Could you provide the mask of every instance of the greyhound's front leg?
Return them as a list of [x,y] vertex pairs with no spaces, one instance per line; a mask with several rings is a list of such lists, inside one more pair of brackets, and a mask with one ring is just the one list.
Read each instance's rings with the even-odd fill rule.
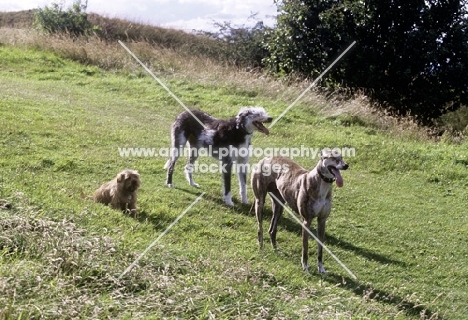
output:
[[257,233],[258,237],[258,241],[260,249],[263,249],[263,224],[262,226],[263,218],[263,209],[265,201],[265,195],[262,195],[264,196],[255,199],[255,213],[258,224],[258,228]]
[[[317,234],[318,238],[322,244],[323,244],[325,236],[326,218],[318,218],[317,225]],[[317,252],[318,268],[318,272],[322,274],[328,273],[327,272],[323,266],[323,246],[319,243],[318,242]]]
[[[272,204],[273,214],[270,225],[269,230],[270,237],[271,243],[275,251],[276,253],[277,251],[277,244],[276,240],[277,230],[277,226],[279,219],[281,216],[284,210],[284,204],[285,202],[280,193],[277,189],[271,193],[276,197],[276,199],[272,198]],[[275,200],[278,199],[279,201]]]
[[308,246],[309,234],[307,230],[310,230],[310,227],[311,221],[307,219],[303,221],[302,236],[302,258],[301,260],[302,266],[304,270],[307,274],[309,274],[308,257]]

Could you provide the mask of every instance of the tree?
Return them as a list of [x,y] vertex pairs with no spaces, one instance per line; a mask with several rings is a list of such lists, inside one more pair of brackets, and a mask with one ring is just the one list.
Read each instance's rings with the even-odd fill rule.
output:
[[411,1],[399,0],[328,0],[324,1],[312,0],[285,0],[277,3],[279,11],[277,28],[269,34],[266,45],[270,53],[265,62],[272,71],[282,73],[299,73],[306,76],[316,77],[346,45],[356,39],[357,43],[352,53],[345,57],[327,78],[333,83],[355,88],[362,88],[372,97],[390,110],[402,114],[410,113],[416,116],[423,122],[427,122],[447,111],[456,109],[468,102],[468,24],[467,1],[449,0],[415,0]]
[[255,24],[252,26],[240,25],[234,25],[230,22],[218,22],[214,23],[214,27],[218,28],[216,32],[202,32],[200,33],[218,41],[221,45],[219,50],[221,58],[229,63],[239,66],[258,68],[263,66],[262,60],[267,56],[267,52],[262,43],[263,42],[265,33],[268,28],[264,25],[263,21],[257,19],[257,14],[252,14],[249,18],[249,20],[254,20]]

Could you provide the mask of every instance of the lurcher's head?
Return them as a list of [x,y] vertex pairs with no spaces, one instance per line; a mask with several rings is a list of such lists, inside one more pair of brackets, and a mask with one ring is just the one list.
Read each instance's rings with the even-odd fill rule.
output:
[[245,129],[247,132],[252,133],[255,129],[267,135],[269,134],[269,130],[262,123],[268,123],[272,121],[272,119],[262,107],[243,107],[239,112],[236,118],[236,127]]

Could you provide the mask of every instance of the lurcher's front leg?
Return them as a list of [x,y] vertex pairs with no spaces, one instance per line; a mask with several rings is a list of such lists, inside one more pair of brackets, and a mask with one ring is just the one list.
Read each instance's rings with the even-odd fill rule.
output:
[[242,203],[247,204],[249,203],[247,197],[247,184],[248,162],[248,157],[239,157],[236,161],[236,169],[238,177],[239,185],[239,190],[241,201]]
[[233,165],[231,161],[227,162],[223,162],[223,168],[224,168],[222,173],[223,179],[223,199],[226,205],[230,207],[231,207],[235,206],[232,200],[231,187],[231,179],[232,165]]
[[247,187],[246,182],[247,178],[247,174],[248,173],[239,171],[238,174],[239,186],[239,190],[241,201],[242,203],[247,204],[249,203],[247,197]]
[[201,149],[194,147],[190,147],[190,155],[188,163],[186,165],[184,170],[186,177],[187,180],[191,186],[198,188],[200,187],[199,184],[195,183],[193,179],[193,173],[195,169],[195,163],[199,155],[199,150]]

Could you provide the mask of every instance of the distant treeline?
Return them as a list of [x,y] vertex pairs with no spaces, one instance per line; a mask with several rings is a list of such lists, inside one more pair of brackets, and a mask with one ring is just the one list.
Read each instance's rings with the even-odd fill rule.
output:
[[273,28],[265,27],[261,21],[256,20],[253,26],[234,26],[227,22],[217,23],[217,32],[195,31],[191,33],[87,13],[80,1],[76,1],[72,8],[65,9],[59,3],[41,9],[9,13],[0,13],[0,25],[4,27],[35,27],[51,33],[59,32],[68,34],[73,37],[96,36],[105,41],[143,41],[153,45],[176,50],[182,54],[202,56],[227,64],[247,68],[260,69],[280,77],[304,78],[315,79],[351,42],[356,41],[356,45],[324,78],[320,85],[332,88],[343,87],[364,92],[389,111],[398,114],[410,114],[426,124],[448,111],[453,111],[468,103],[468,0],[433,0],[429,1],[379,0],[362,1],[358,0],[285,0],[277,2],[278,8],[277,25]]

